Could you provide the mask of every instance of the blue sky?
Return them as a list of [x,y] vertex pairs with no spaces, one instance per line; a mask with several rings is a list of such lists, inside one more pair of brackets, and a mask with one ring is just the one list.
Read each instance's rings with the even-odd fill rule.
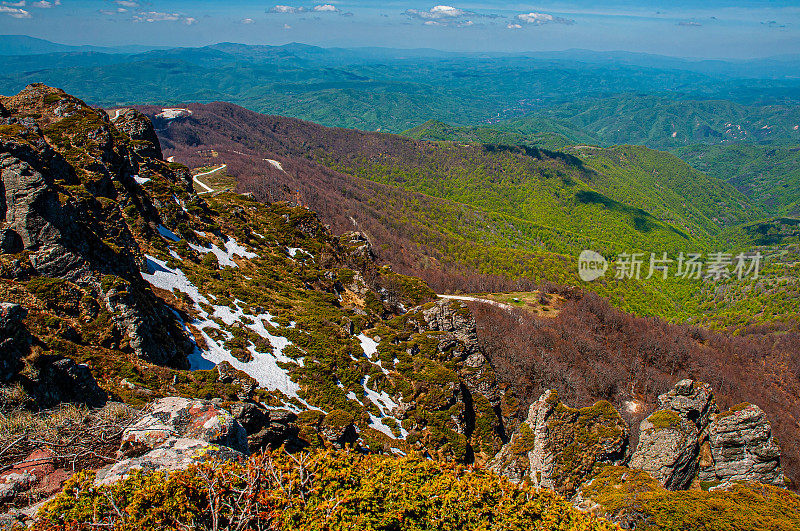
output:
[[464,51],[533,51],[581,48],[596,50],[627,50],[686,57],[747,58],[800,53],[800,0],[707,1],[612,1],[603,3],[573,0],[509,3],[491,1],[426,3],[391,0],[379,3],[353,0],[300,2],[281,0],[273,3],[247,1],[93,0],[0,0],[0,34],[24,34],[64,43],[103,45],[140,44],[178,46],[196,46],[226,41],[254,44],[279,44],[299,42],[324,46],[382,46],[402,48],[422,47]]

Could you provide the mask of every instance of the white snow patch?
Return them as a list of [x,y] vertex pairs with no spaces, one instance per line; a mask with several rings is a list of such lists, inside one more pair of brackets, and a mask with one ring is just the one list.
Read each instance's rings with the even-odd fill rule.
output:
[[166,263],[156,258],[145,254],[149,273],[142,273],[142,277],[153,286],[165,290],[172,291],[176,289],[187,294],[196,303],[203,302],[207,304],[209,302],[207,298],[199,293],[198,289],[193,285],[179,268],[173,270],[168,267]]
[[138,175],[133,175],[134,180],[139,184],[144,184],[150,181],[152,179],[148,178],[141,177],[137,174]]
[[257,232],[253,231],[253,235],[254,234],[260,238],[262,239],[266,239],[266,236],[263,235]]
[[157,228],[160,235],[164,238],[174,242],[180,241],[181,238],[175,234],[173,232],[163,225],[159,224]]
[[368,399],[380,409],[382,415],[387,416],[393,409],[397,408],[397,404],[392,399],[384,390],[379,393],[368,388],[368,383],[369,377],[368,375],[364,377],[363,386],[364,392]]
[[363,350],[367,358],[371,359],[373,355],[377,353],[378,343],[371,338],[367,337],[363,332],[357,338],[360,342]]
[[248,259],[258,257],[258,254],[247,251],[247,249],[232,238],[228,238],[225,242],[225,250],[221,249],[217,246],[213,244],[209,247],[204,247],[194,244],[188,244],[191,248],[200,253],[205,254],[211,252],[216,256],[220,266],[238,267],[232,257],[237,256]]
[[171,249],[170,248],[169,253],[170,255],[177,260],[182,261],[184,260],[173,250]]
[[293,258],[295,258],[298,253],[303,253],[309,256],[313,256],[312,255],[303,249],[299,248],[288,247],[287,250],[288,254]]

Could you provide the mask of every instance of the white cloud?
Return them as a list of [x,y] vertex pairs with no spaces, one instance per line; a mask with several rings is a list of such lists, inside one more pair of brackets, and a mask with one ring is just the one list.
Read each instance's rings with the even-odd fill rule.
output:
[[127,7],[127,8],[134,7],[138,7],[139,4],[135,1],[127,0],[115,0],[115,2],[114,3],[120,6]]
[[522,23],[530,25],[542,25],[552,23],[570,25],[575,24],[574,20],[558,17],[549,14],[532,12],[525,14],[519,14],[516,18]]
[[445,26],[466,27],[475,25],[473,18],[487,18],[489,19],[500,18],[500,15],[494,14],[481,14],[452,6],[444,5],[437,5],[428,10],[423,10],[409,9],[403,13],[410,18],[422,21],[424,25],[433,26]]
[[0,6],[0,14],[4,13],[14,18],[25,19],[32,18],[31,14],[26,10],[14,7],[6,6]]
[[245,18],[240,21],[240,23],[246,25],[250,25],[255,23],[254,19],[250,18]]
[[410,17],[419,19],[428,20],[451,19],[461,17],[470,13],[464,10],[450,6],[442,5],[438,5],[427,11],[423,11],[412,9],[405,11],[405,14]]
[[291,28],[293,27],[288,24],[284,24],[283,28],[284,30],[288,30],[293,29]]
[[522,25],[515,23],[511,24],[508,24],[507,27],[509,29],[522,29]]
[[702,26],[702,24],[694,21],[681,21],[677,23],[678,26],[691,27],[698,27]]
[[282,5],[276,5],[268,10],[267,13],[282,14],[289,14],[302,13],[307,11],[307,9],[303,7],[297,7]]
[[60,0],[47,1],[49,0],[41,0],[31,4],[32,7],[46,9],[62,5]]
[[20,8],[26,6],[26,2],[25,0],[21,0],[17,2],[2,2],[3,5],[7,6]]
[[338,12],[339,10],[338,8],[333,5],[329,4],[321,4],[323,5],[318,5],[314,6],[313,11],[318,12]]
[[169,13],[150,11],[148,12],[139,12],[133,16],[133,21],[150,23],[159,22],[181,22],[187,25],[193,25],[198,21],[192,17],[188,17],[178,13]]

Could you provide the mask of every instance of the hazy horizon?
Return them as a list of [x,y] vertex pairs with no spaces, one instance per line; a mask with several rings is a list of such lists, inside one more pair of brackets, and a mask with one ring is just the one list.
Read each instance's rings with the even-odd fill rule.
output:
[[300,42],[323,47],[380,47],[400,49],[425,48],[457,52],[497,52],[520,53],[578,49],[602,52],[621,51],[697,59],[749,59],[794,54],[800,51],[800,7],[795,2],[756,0],[745,2],[721,1],[612,1],[601,8],[585,0],[508,4],[490,1],[449,3],[445,5],[403,1],[384,2],[379,8],[361,0],[269,3],[251,2],[100,0],[24,0],[0,2],[0,33],[29,36],[70,45],[114,46],[194,47],[223,42],[270,45]]

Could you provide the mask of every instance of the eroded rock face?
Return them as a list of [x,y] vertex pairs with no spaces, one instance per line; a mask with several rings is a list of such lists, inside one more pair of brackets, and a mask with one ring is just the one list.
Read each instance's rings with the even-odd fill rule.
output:
[[39,373],[32,388],[33,394],[39,407],[49,408],[63,402],[81,403],[93,407],[99,407],[105,404],[107,400],[107,393],[102,390],[86,365],[80,364],[71,359],[54,356],[44,356],[39,362]]
[[709,385],[683,379],[671,390],[659,397],[660,408],[641,423],[639,444],[630,462],[630,467],[644,470],[670,490],[687,489],[696,478],[702,481],[728,483],[732,481],[749,481],[784,486],[784,478],[780,465],[780,452],[771,435],[771,427],[763,411],[755,405],[743,404],[720,414]]
[[120,455],[131,456],[140,455],[145,452],[163,446],[172,439],[192,439],[227,447],[243,455],[249,454],[246,431],[229,412],[206,400],[193,400],[176,397],[168,397],[156,401],[151,407],[151,412],[124,431],[120,451]]
[[628,429],[618,412],[607,402],[599,402],[590,408],[572,409],[560,403],[555,392],[551,390],[546,392],[530,406],[528,417],[520,426],[509,441],[489,464],[489,468],[517,483],[527,479],[537,488],[548,488],[570,496],[591,473],[597,464],[620,464],[624,460],[628,442]]
[[700,479],[706,481],[719,481],[724,483],[735,481],[752,481],[784,487],[784,478],[780,464],[780,450],[772,437],[770,424],[764,412],[757,406],[750,404],[743,404],[712,417],[709,425],[707,447],[710,452],[710,463],[706,462],[700,474]]
[[275,449],[284,445],[290,450],[297,449],[305,445],[298,439],[299,429],[296,423],[297,415],[289,410],[279,409],[266,409],[257,404],[245,402],[238,402],[230,406],[231,412],[237,420],[246,430],[248,445],[252,452],[267,449]]

